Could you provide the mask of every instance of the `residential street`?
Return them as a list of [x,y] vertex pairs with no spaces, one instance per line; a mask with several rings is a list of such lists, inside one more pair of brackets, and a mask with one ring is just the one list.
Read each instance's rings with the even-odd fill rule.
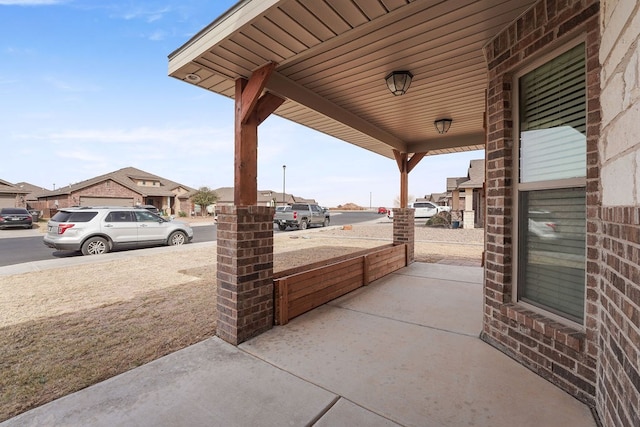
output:
[[[45,246],[42,240],[42,232],[35,228],[31,230],[14,229],[0,230],[0,266],[5,266],[36,261],[81,256],[80,252],[62,251],[57,251]],[[343,225],[353,223],[359,223],[376,219],[383,219],[384,217],[369,211],[362,211],[358,212],[332,213],[331,225]],[[217,226],[209,221],[205,223],[198,223],[199,219],[192,222],[194,233],[193,243],[216,241]],[[295,232],[295,230],[280,231],[276,228],[273,233],[288,233]],[[45,227],[46,223],[40,223],[40,227]]]

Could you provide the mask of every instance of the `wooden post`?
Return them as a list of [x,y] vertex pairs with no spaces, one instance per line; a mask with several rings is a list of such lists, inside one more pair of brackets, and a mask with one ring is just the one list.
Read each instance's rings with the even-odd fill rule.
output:
[[268,63],[254,72],[249,80],[242,78],[236,79],[235,96],[235,136],[234,205],[239,206],[251,206],[257,204],[257,150],[258,140],[257,129],[259,124],[263,121],[284,102],[284,99],[268,93],[261,96],[263,90],[276,65],[272,63]]
[[401,153],[397,150],[393,150],[394,156],[398,165],[400,173],[400,208],[407,208],[408,204],[408,175],[415,166],[425,157],[428,152],[414,153],[409,160],[408,153]]
[[273,327],[274,320],[273,243],[273,207],[257,206],[257,161],[258,125],[282,104],[285,100],[271,94],[262,94],[267,82],[275,67],[274,63],[268,63],[254,72],[249,79],[242,78],[236,79],[235,94],[235,118],[234,129],[235,147],[234,170],[234,206],[220,206],[217,236],[217,297],[218,317],[216,327],[216,335],[231,344],[236,345]]
[[370,274],[369,268],[370,270],[370,265],[369,254],[367,254],[363,256],[363,286],[367,286],[370,282]]
[[288,297],[288,284],[286,278],[282,278],[275,281],[276,291],[276,298],[278,307],[277,316],[277,325],[283,325],[287,324],[289,320]]

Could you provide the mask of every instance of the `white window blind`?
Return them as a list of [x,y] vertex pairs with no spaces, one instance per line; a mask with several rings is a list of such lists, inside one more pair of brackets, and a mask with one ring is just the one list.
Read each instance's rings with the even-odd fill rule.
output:
[[576,181],[570,179],[586,177],[586,93],[584,44],[580,44],[518,79],[519,99],[519,186],[526,183],[525,190],[518,188],[518,299],[580,323],[584,317],[585,268],[586,262],[586,199],[584,186],[574,186]]
[[520,182],[524,183],[569,178],[582,177],[586,176],[586,119],[585,115],[586,99],[584,57],[584,45],[580,45],[520,78]]

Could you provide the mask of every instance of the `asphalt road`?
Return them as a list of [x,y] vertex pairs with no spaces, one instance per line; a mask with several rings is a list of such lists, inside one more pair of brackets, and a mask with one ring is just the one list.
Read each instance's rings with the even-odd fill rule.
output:
[[[70,257],[81,256],[80,252],[60,251],[56,251],[47,247],[43,244],[42,235],[37,236],[0,238],[0,266],[4,266],[36,261]],[[354,212],[336,213],[331,215],[331,225],[342,225],[359,223],[384,218],[384,216],[371,212],[364,211],[362,212]],[[215,241],[217,229],[216,225],[194,226],[194,234],[193,243]],[[289,229],[282,232],[275,228],[274,233],[294,233],[298,231]],[[7,230],[0,230],[1,233]],[[30,230],[23,230],[28,233]],[[19,233],[15,232],[11,236]]]

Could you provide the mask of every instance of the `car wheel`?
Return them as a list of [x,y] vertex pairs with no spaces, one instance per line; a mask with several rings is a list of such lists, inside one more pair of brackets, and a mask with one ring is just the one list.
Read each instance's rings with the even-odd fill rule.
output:
[[323,227],[325,227],[329,225],[330,221],[330,219],[329,218],[325,218],[323,223]]
[[280,224],[279,223],[278,227],[280,231],[285,231],[287,227],[286,225]]
[[305,221],[301,221],[299,225],[299,229],[302,230],[306,230],[308,226],[307,222]]
[[109,245],[107,240],[101,237],[92,237],[83,243],[81,250],[83,255],[97,255],[104,254],[109,252]]
[[180,231],[175,231],[177,232],[174,232],[169,236],[168,243],[169,246],[176,246],[185,244],[187,239],[186,234]]

